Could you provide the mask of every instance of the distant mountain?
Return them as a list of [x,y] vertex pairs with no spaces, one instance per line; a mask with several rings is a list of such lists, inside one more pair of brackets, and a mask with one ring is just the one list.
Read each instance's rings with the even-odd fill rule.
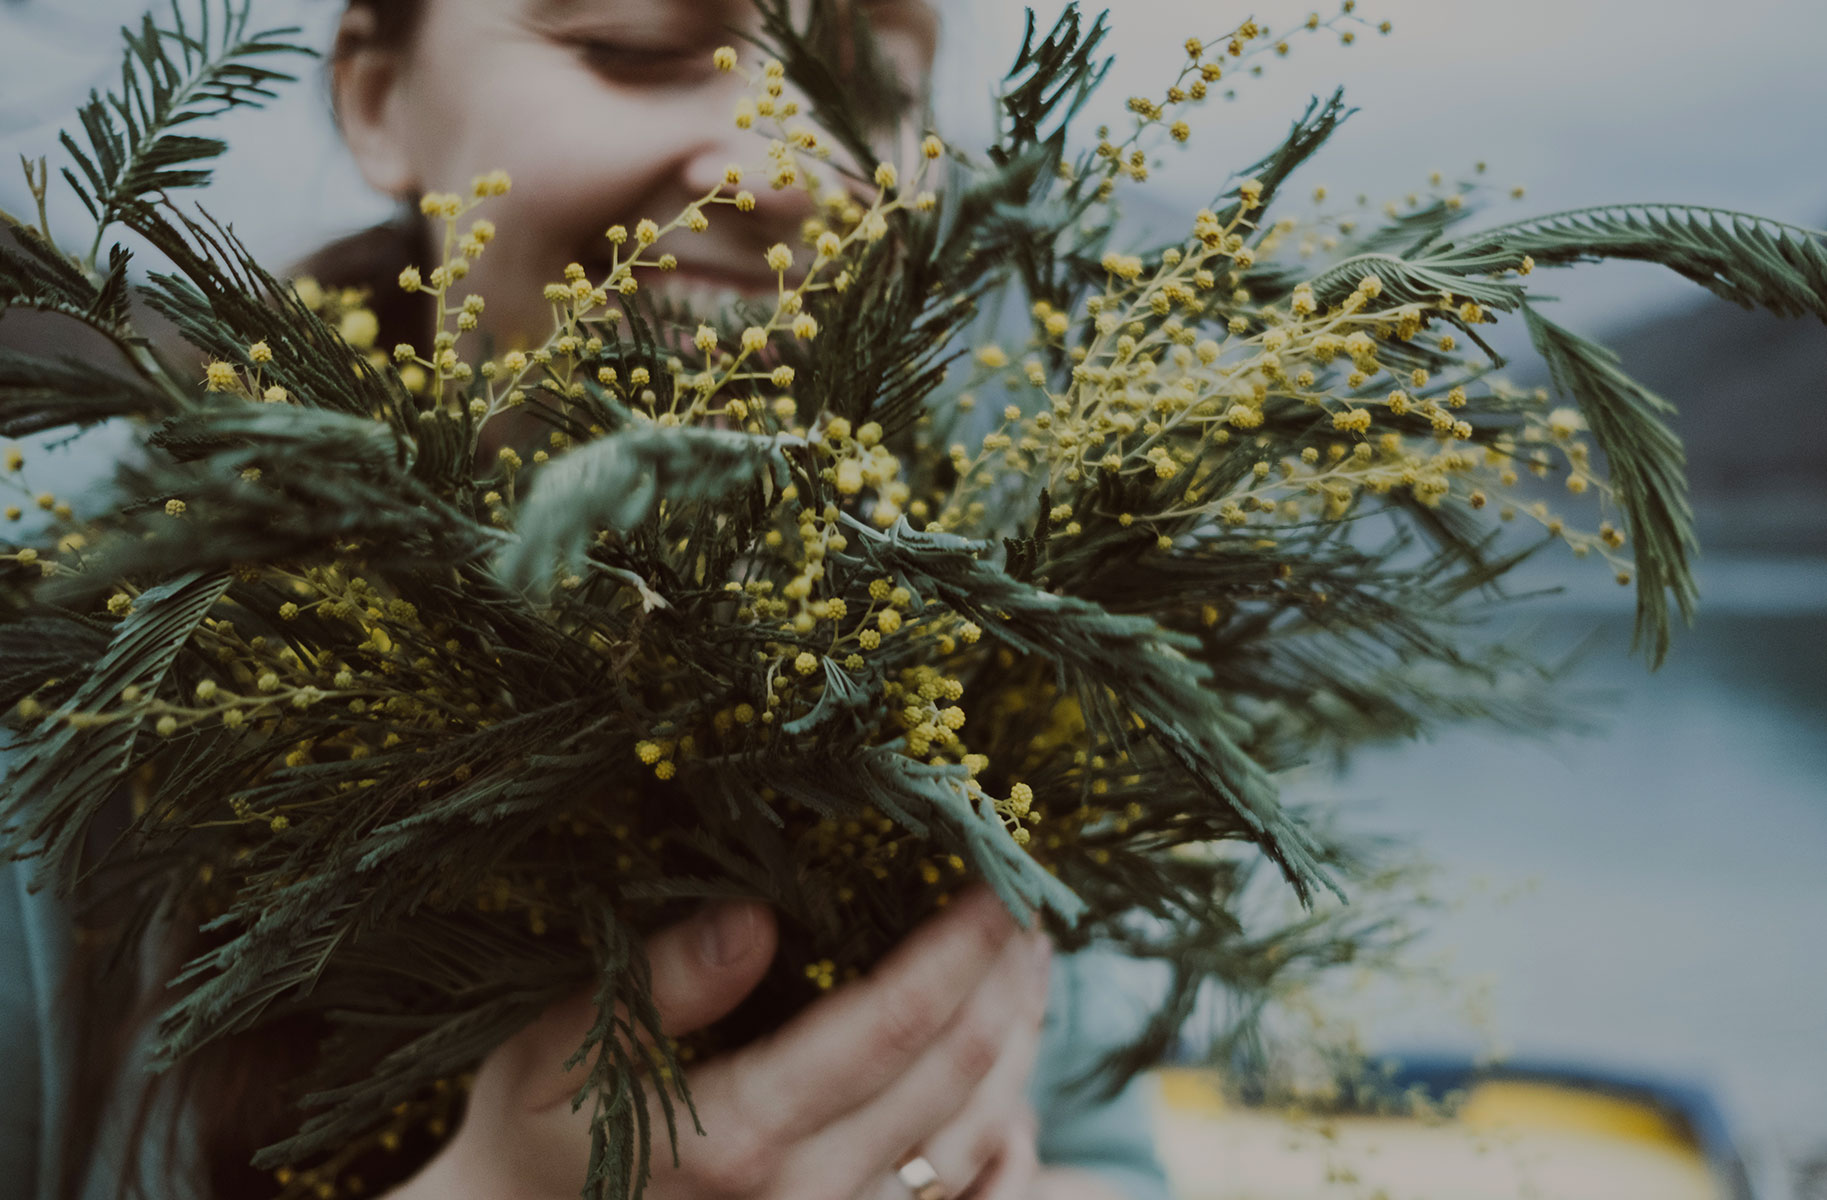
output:
[[1686,446],[1702,550],[1764,554],[1827,554],[1827,326],[1811,319],[1783,320],[1762,312],[1750,312],[1709,296],[1701,304],[1603,338],[1620,353],[1627,372],[1679,406],[1673,424]]

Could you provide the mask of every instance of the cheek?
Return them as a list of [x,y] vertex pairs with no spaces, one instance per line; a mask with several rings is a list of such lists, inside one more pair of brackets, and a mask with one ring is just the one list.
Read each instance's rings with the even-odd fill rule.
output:
[[465,281],[488,300],[491,325],[507,337],[509,311],[514,333],[526,334],[521,317],[530,310],[544,326],[546,307],[539,293],[544,283],[558,279],[566,262],[600,253],[599,239],[613,222],[631,226],[642,217],[669,221],[687,199],[686,163],[712,143],[731,140],[730,155],[759,159],[760,142],[736,131],[729,117],[735,100],[724,87],[644,92],[607,87],[563,48],[534,42],[496,49],[490,71],[431,81],[413,137],[419,175],[429,189],[465,193],[472,177],[503,169],[514,179],[510,195],[488,201],[475,213],[495,222],[499,235]]
[[484,327],[505,348],[541,340],[551,327],[549,306],[542,296],[544,285],[561,280],[565,265],[574,260],[588,261],[602,252],[606,228],[617,221],[632,225],[643,191],[641,179],[633,173],[606,169],[601,160],[573,152],[564,140],[550,138],[549,128],[539,136],[492,146],[476,142],[475,155],[451,181],[454,185],[486,170],[503,169],[510,173],[514,185],[509,195],[484,202],[474,214],[495,222],[498,236],[473,264],[464,286],[487,299]]
[[[633,223],[647,199],[664,194],[672,162],[666,148],[677,141],[664,120],[640,119],[627,102],[614,103],[595,82],[539,61],[553,55],[526,55],[516,64],[503,54],[496,70],[470,78],[462,91],[443,94],[415,134],[420,177],[427,189],[467,193],[471,178],[502,169],[514,179],[510,194],[485,201],[472,215],[494,221],[498,234],[459,287],[488,301],[482,326],[501,349],[538,342],[549,332],[551,317],[541,289],[561,277],[566,262],[590,256],[610,223]],[[530,78],[543,79],[538,88],[524,84]]]
[[493,85],[498,80],[482,79],[462,97],[439,129],[428,130],[422,152],[426,165],[425,177],[435,188],[462,191],[472,176],[497,169],[509,172],[515,185],[509,201],[517,220],[531,218],[543,225],[569,224],[566,214],[590,209],[593,224],[596,212],[619,209],[618,201],[649,187],[665,163],[657,139],[644,146],[626,131],[640,127],[630,116],[562,76],[538,87]]

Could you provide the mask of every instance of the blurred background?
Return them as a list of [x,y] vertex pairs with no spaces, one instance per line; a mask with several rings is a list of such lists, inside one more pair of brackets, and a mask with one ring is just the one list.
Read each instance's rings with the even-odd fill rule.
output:
[[[1655,676],[1629,655],[1630,598],[1599,566],[1549,554],[1538,567],[1566,589],[1531,608],[1546,647],[1593,639],[1581,683],[1605,693],[1600,734],[1535,741],[1468,730],[1364,756],[1344,778],[1317,770],[1287,780],[1295,799],[1339,802],[1354,827],[1401,835],[1440,865],[1435,891],[1449,900],[1424,944],[1488,997],[1481,1021],[1468,1023],[1462,989],[1411,995],[1363,1015],[1366,1044],[1382,1052],[1472,1057],[1490,1036],[1516,1060],[1666,1084],[1709,1099],[1759,1198],[1827,1197],[1827,394],[1827,328],[1740,311],[1653,267],[1610,266],[1554,276],[1556,320],[1616,345],[1628,370],[1677,403],[1700,515],[1702,616]],[[1295,182],[1381,205],[1486,161],[1494,200],[1485,222],[1604,202],[1675,200],[1749,211],[1815,228],[1827,226],[1825,4],[1742,0],[1728,7],[1697,0],[1363,0],[1362,16],[1394,22],[1391,36],[1303,34],[1257,78],[1234,74],[1235,98],[1212,100],[1189,149],[1165,154],[1155,194],[1161,218],[1181,222],[1237,168],[1273,146],[1310,97],[1341,83],[1358,113]],[[312,72],[271,111],[224,122],[232,148],[208,203],[273,264],[388,215],[365,191],[333,135],[322,81]],[[139,0],[8,0],[0,5],[0,161],[55,152],[58,126],[117,69],[116,27],[139,12]],[[1250,15],[1278,32],[1303,20],[1308,4],[1119,0],[1110,47],[1119,57],[1093,119],[1118,120],[1124,96],[1154,92],[1189,34],[1213,39]],[[979,144],[989,129],[989,87],[1019,43],[1023,6],[1010,0],[947,0],[939,124],[959,144]],[[1239,1146],[1179,1127],[1172,1112],[1162,1118],[1177,1177],[1190,1196],[1376,1196],[1373,1171],[1244,1188]],[[306,43],[327,47],[335,0],[258,0],[261,24],[302,24]],[[1510,1190],[1458,1189],[1457,1197],[1588,1194],[1551,1176],[1522,1174]],[[0,174],[0,208],[30,208],[22,177]],[[1596,1194],[1674,1196],[1640,1181]],[[1514,378],[1537,379],[1521,353]]]

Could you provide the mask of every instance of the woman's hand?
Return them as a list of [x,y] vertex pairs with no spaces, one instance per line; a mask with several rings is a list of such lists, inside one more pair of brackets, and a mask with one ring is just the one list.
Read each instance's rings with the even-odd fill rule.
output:
[[[892,1168],[908,1154],[924,1155],[957,1200],[1026,1200],[1036,1178],[1034,1118],[1025,1098],[1045,1007],[1051,948],[1042,934],[1022,933],[991,892],[978,886],[916,930],[866,978],[825,995],[776,1033],[740,1050],[690,1067],[688,1083],[706,1136],[698,1137],[681,1110],[678,1165],[668,1155],[663,1124],[655,1131],[650,1200],[912,1200]],[[594,1019],[593,1003],[582,995],[555,1007],[488,1057],[476,1077],[464,1122],[438,1156],[389,1200],[573,1200],[587,1170],[590,1111],[570,1108],[581,1074],[562,1070]],[[670,1037],[701,1029],[734,1008],[762,977],[777,946],[772,913],[761,904],[725,904],[653,936],[647,946],[662,1026]],[[648,1082],[650,1111],[658,1115],[658,1099]]]

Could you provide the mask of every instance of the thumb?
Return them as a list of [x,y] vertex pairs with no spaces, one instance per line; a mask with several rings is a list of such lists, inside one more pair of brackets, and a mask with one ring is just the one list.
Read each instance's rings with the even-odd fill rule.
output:
[[652,973],[652,993],[665,1035],[675,1037],[701,1029],[730,1012],[759,982],[773,959],[778,935],[772,910],[756,901],[726,901],[708,906],[696,915],[651,937],[645,945]]
[[[756,901],[726,901],[708,905],[700,912],[647,938],[644,949],[651,969],[651,992],[664,1034],[674,1038],[701,1029],[731,1011],[759,982],[773,958],[778,933],[772,909]],[[499,1064],[486,1064],[477,1082],[480,1086],[491,1065],[497,1066],[510,1093],[517,1093],[526,1108],[537,1111],[571,1102],[585,1068],[564,1069],[564,1065],[584,1042],[597,1017],[596,1000],[584,990],[551,1007],[497,1051]]]

